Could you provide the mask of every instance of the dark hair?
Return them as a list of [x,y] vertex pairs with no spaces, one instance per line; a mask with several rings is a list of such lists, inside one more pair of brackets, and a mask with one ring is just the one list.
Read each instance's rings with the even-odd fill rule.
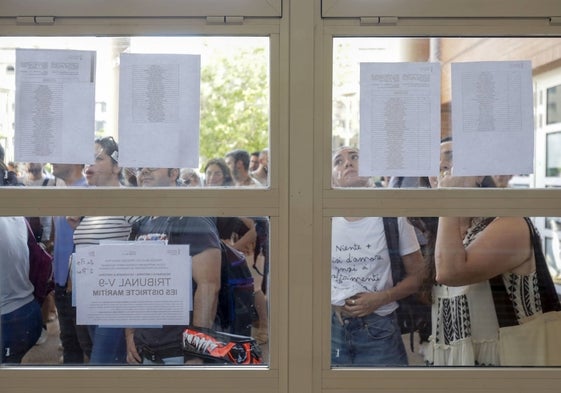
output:
[[494,188],[496,187],[496,183],[495,182],[491,176],[485,176],[479,186],[482,188]]
[[107,136],[109,137],[97,138],[94,141],[95,143],[101,146],[106,155],[110,157],[115,165],[118,165],[118,145],[116,141],[111,136]]
[[0,161],[0,186],[22,186],[23,184],[18,181],[17,176],[15,172],[9,170],[5,163],[2,161]]
[[227,153],[225,157],[230,157],[230,156],[234,158],[234,162],[242,161],[244,167],[246,171],[249,169],[250,156],[248,152],[245,150],[240,149],[236,149]]
[[204,168],[204,170],[205,174],[209,166],[214,165],[215,165],[219,166],[223,174],[224,179],[223,186],[229,186],[233,185],[233,180],[230,169],[223,158],[213,158],[207,162]]

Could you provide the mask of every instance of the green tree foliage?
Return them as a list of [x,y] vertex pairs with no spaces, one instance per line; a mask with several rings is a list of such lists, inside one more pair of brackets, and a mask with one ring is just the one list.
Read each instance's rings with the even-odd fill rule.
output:
[[200,158],[202,166],[209,159],[216,157],[223,157],[228,151],[239,148],[244,149],[250,152],[261,150],[268,146],[269,116],[269,90],[268,57],[263,48],[257,48],[228,53],[218,54],[211,64],[202,67],[201,86]]

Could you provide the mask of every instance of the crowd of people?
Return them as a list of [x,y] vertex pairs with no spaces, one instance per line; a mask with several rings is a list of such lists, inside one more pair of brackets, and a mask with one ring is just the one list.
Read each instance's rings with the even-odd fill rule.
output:
[[[431,308],[429,319],[430,333],[421,343],[421,352],[427,365],[436,366],[501,365],[499,350],[499,315],[494,305],[492,280],[497,279],[503,283],[520,325],[545,312],[541,305],[547,303],[559,308],[559,298],[544,300],[536,274],[537,263],[530,235],[535,229],[524,217],[441,217],[396,218],[398,244],[392,245],[386,221],[381,217],[334,217],[332,221],[331,302],[331,361],[333,366],[407,366],[409,362],[398,320],[398,310],[403,299],[414,296]],[[201,363],[200,357],[186,358],[178,345],[184,326],[138,327],[77,326],[72,299],[73,286],[69,269],[70,256],[75,249],[107,240],[164,240],[172,244],[189,244],[192,259],[193,297],[192,324],[202,328],[214,328],[220,284],[220,240],[227,241],[256,262],[259,256],[264,257],[263,276],[254,293],[258,318],[255,323],[257,341],[263,343],[267,341],[268,220],[263,217],[173,217],[88,216],[82,217],[52,217],[35,235],[54,255],[54,305],[42,312],[33,295],[33,288],[27,277],[29,265],[24,217],[0,217],[3,236],[0,240],[2,336],[2,363],[17,363],[40,338],[46,315],[55,312],[59,321],[64,364],[119,364],[168,364]],[[19,179],[0,159],[0,174],[4,185],[31,184],[37,186],[63,185],[78,187],[263,187],[268,185],[268,150],[251,153],[240,149],[206,161],[202,175],[192,169],[164,168],[120,168],[117,142],[108,136],[94,142],[95,162],[89,165],[52,164],[52,177],[45,174],[44,165],[27,164],[27,177]],[[335,149],[332,159],[332,186],[339,188],[398,187],[467,188],[506,187],[509,177],[473,176],[454,176],[452,140],[448,138],[441,142],[440,176],[432,178],[386,178],[379,184],[359,174],[359,150],[350,146]],[[395,253],[401,258],[404,272],[398,281],[393,274],[392,259]]]
[[[332,224],[331,302],[332,306],[331,360],[333,366],[401,366],[409,364],[396,315],[400,301],[412,295],[431,309],[428,318],[429,333],[420,344],[420,351],[426,364],[432,366],[501,366],[499,326],[503,326],[504,311],[495,309],[494,298],[499,287],[489,282],[498,282],[505,292],[506,307],[514,310],[516,317],[514,324],[524,324],[544,312],[542,305],[549,304],[552,311],[561,309],[558,295],[550,291],[547,295],[540,289],[551,284],[538,282],[535,252],[531,235],[535,230],[531,222],[523,217],[442,217],[398,218],[398,246],[392,250],[383,217],[334,217]],[[332,159],[332,183],[334,187],[403,187],[464,188],[507,187],[510,176],[454,176],[452,139],[448,137],[441,142],[440,176],[432,178],[388,177],[380,180],[359,176],[359,150],[351,147],[341,147],[334,151]],[[396,282],[392,276],[392,253],[400,254],[405,271],[405,278]]]
[[[71,216],[65,217],[36,217],[37,227],[36,240],[53,256],[54,290],[42,305],[33,296],[33,286],[29,279],[29,253],[27,249],[27,224],[35,220],[31,217],[0,217],[2,232],[10,235],[2,237],[0,248],[2,335],[2,363],[19,363],[31,348],[45,341],[40,337],[46,333],[45,324],[53,318],[58,318],[63,364],[98,364],[153,363],[156,355],[157,363],[169,364],[200,363],[200,358],[185,358],[180,346],[182,332],[186,326],[163,326],[159,328],[131,328],[77,324],[73,291],[80,291],[72,281],[72,255],[75,250],[110,240],[164,240],[170,244],[189,244],[192,259],[193,303],[190,319],[192,325],[202,328],[219,328],[215,319],[220,286],[221,262],[221,240],[244,253],[257,278],[254,290],[255,306],[257,316],[250,331],[259,345],[268,342],[268,315],[266,294],[268,267],[268,219],[264,217],[191,217]],[[30,163],[8,167],[4,162],[3,149],[0,162],[1,185],[14,186],[133,187],[266,187],[268,183],[268,149],[255,153],[259,161],[250,163],[251,154],[241,149],[232,150],[226,156],[209,160],[202,175],[193,168],[122,168],[119,164],[119,151],[117,142],[110,136],[94,140],[95,161],[90,165],[51,163],[49,172],[44,164]],[[25,167],[25,173],[14,172],[19,167]]]

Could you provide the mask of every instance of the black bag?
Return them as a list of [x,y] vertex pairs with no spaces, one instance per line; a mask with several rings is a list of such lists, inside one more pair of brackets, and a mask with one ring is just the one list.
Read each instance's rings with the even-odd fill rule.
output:
[[221,285],[219,293],[216,322],[222,331],[234,334],[246,336],[250,336],[252,323],[257,319],[257,314],[254,303],[254,280],[252,276],[244,254],[235,249],[223,241],[221,241]]
[[[401,333],[410,335],[410,347],[413,352],[414,348],[414,333],[418,331],[421,341],[427,341],[432,329],[431,320],[431,305],[423,303],[419,300],[415,293],[397,301],[399,306],[396,312]],[[396,217],[383,217],[385,235],[391,262],[392,275],[394,286],[406,276],[406,274],[402,259],[399,252],[399,237],[398,222]]]
[[246,365],[263,363],[261,351],[255,340],[251,337],[217,332],[211,329],[188,326],[183,333],[183,349],[187,357],[192,356],[201,358],[208,362],[230,364]]

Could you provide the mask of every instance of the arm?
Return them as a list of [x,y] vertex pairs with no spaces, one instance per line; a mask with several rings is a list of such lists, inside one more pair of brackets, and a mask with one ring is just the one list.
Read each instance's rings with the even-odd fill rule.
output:
[[214,321],[216,313],[218,300],[218,294],[221,284],[220,280],[221,262],[221,250],[214,248],[210,248],[192,257],[192,262],[193,278],[197,284],[197,288],[194,294],[193,305],[193,319],[192,324],[196,326],[211,328]]
[[426,272],[424,261],[420,250],[415,251],[402,257],[403,262],[405,269],[406,277],[393,287],[385,291],[389,298],[388,302],[396,301],[415,293],[419,290],[421,283],[425,276]]
[[362,317],[370,314],[382,306],[406,297],[418,291],[425,274],[425,270],[423,258],[420,249],[414,252],[401,257],[402,258],[406,273],[406,277],[393,287],[381,292],[364,292],[359,294],[353,299],[347,299],[345,307],[346,311],[357,317]]
[[239,217],[240,220],[245,224],[248,229],[245,234],[234,243],[233,247],[242,252],[247,253],[248,250],[253,251],[254,246],[257,236],[255,227],[255,223],[252,219],[245,217]]
[[463,228],[467,227],[467,218],[440,217],[437,235],[435,257],[437,282],[451,286],[461,286],[483,281],[506,272],[515,271],[521,274],[529,274],[534,268],[533,257],[528,228],[523,218],[517,217],[501,217],[497,218],[487,226],[466,249],[463,245]]

